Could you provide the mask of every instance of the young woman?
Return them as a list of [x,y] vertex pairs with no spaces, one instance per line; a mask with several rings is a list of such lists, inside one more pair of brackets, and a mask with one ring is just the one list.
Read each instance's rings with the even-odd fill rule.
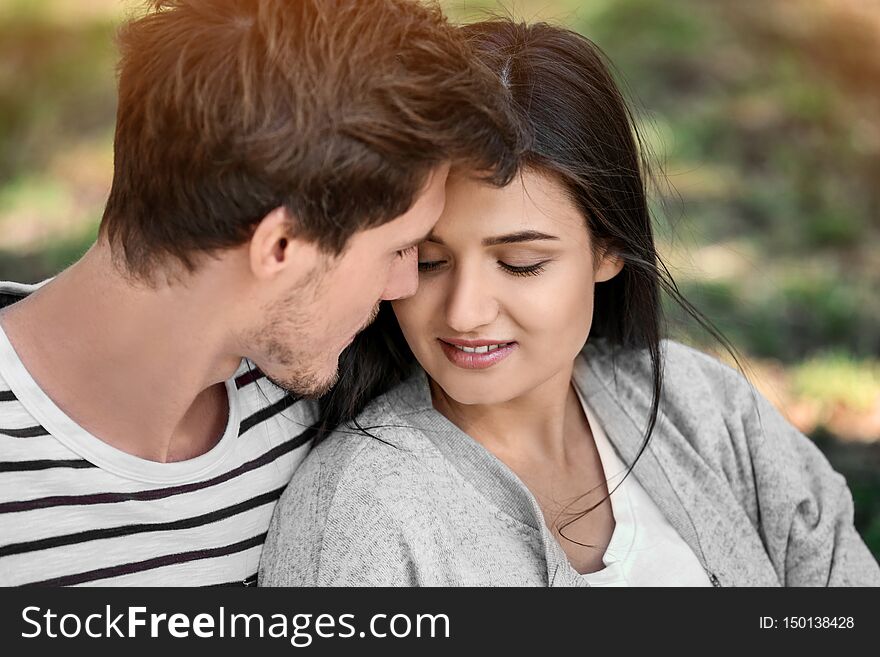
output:
[[414,297],[393,302],[344,355],[339,384],[322,403],[324,428],[341,425],[312,450],[279,503],[263,556],[262,585],[460,585],[617,586],[878,585],[880,569],[854,528],[852,498],[844,480],[808,439],[796,431],[739,373],[707,355],[660,337],[660,289],[700,317],[680,296],[655,251],[645,189],[645,174],[633,121],[596,47],[575,33],[551,26],[494,21],[465,27],[479,56],[504,82],[510,106],[530,139],[516,181],[499,190],[462,171],[448,181],[446,210],[429,238],[418,247],[420,286]]

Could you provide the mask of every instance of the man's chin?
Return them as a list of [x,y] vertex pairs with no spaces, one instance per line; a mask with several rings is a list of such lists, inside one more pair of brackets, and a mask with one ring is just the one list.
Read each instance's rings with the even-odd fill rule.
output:
[[337,368],[331,376],[325,378],[311,377],[281,378],[267,374],[267,379],[277,386],[302,399],[317,399],[329,392],[338,381],[340,375]]

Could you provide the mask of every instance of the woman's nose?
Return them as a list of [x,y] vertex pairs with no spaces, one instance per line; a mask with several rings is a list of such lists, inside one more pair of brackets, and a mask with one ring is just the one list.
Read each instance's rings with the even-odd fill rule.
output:
[[466,334],[493,322],[498,315],[498,303],[488,284],[472,273],[459,272],[454,278],[449,291],[446,303],[446,320],[449,327],[460,334]]

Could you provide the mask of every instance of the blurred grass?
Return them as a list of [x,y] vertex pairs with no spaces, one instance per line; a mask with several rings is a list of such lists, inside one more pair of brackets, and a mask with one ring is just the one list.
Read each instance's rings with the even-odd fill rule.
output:
[[832,353],[827,355],[814,357],[794,368],[792,380],[792,390],[794,394],[809,399],[819,400],[825,403],[850,406],[856,411],[869,411],[880,396],[880,368],[875,364],[868,365],[855,360],[847,353]]
[[[634,107],[661,177],[655,192],[658,245],[685,295],[747,355],[756,375],[768,382],[767,390],[848,478],[856,502],[856,524],[876,555],[880,555],[880,283],[880,55],[880,6],[856,0],[513,0],[502,4],[489,0],[449,0],[442,3],[456,20],[475,20],[491,12],[568,24],[594,40],[608,55]],[[112,174],[112,136],[115,113],[114,26],[143,3],[111,0],[0,0],[0,278],[34,282],[59,271],[84,253],[94,237]],[[718,347],[675,307],[665,304],[672,336],[707,349]]]

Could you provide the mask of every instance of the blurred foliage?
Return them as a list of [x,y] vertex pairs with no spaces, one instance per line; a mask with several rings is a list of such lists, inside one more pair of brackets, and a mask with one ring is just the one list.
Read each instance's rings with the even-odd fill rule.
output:
[[0,4],[0,278],[27,281],[39,280],[60,270],[83,252],[93,238],[112,173],[112,136],[115,119],[115,52],[113,39],[119,3],[87,1],[79,3],[42,2],[2,0]]
[[834,403],[851,405],[855,409],[870,410],[880,392],[880,367],[866,367],[855,361],[848,353],[832,353],[827,355],[812,358],[796,367],[792,379],[793,392],[803,397],[830,401]]
[[[793,421],[822,447],[834,466],[846,474],[855,497],[857,526],[876,554],[880,554],[880,294],[880,48],[880,4],[862,0],[576,0],[448,0],[442,3],[456,20],[475,20],[492,13],[567,24],[596,42],[608,56],[633,106],[660,176],[654,200],[660,249],[684,294],[711,319],[773,384],[792,411]],[[114,28],[124,16],[144,3],[111,0],[0,0],[0,279],[35,281],[55,273],[84,253],[94,237],[112,173],[112,137],[115,113]],[[666,303],[671,335],[709,349],[718,346],[678,309]]]
[[[32,10],[17,13],[0,23],[0,179],[45,166],[57,149],[90,136],[104,136],[115,119],[115,56],[112,37],[114,26],[109,22],[58,25],[46,22]],[[32,7],[40,3],[22,3],[23,7]]]

